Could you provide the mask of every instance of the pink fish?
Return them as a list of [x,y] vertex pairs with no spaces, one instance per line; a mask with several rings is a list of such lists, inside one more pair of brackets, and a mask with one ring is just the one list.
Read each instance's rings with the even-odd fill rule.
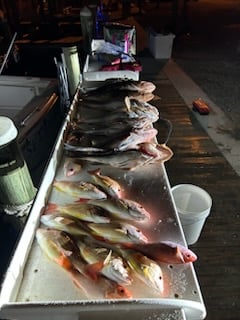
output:
[[186,247],[183,246],[177,243],[169,241],[161,241],[163,242],[153,243],[137,244],[131,243],[133,244],[129,244],[126,246],[134,249],[138,251],[152,259],[157,261],[166,263],[179,264],[193,262],[197,260],[197,257],[195,253]]

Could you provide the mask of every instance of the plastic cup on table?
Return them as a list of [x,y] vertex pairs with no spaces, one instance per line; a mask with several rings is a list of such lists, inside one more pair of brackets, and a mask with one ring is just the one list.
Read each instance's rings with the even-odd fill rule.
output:
[[180,184],[171,188],[171,190],[179,218],[181,222],[184,234],[188,245],[191,245],[197,242],[200,236],[202,229],[207,218],[209,216],[212,204],[212,199],[208,192],[198,186],[190,184]]

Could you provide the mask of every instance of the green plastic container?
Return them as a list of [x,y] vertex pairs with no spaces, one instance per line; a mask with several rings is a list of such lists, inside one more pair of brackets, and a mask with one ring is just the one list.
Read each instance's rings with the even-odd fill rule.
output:
[[17,136],[18,132],[12,120],[7,117],[0,116],[0,205],[4,207],[5,205],[10,206],[18,206],[26,204],[30,202],[35,197],[36,191],[34,186],[27,166],[25,162],[21,151],[17,141]]

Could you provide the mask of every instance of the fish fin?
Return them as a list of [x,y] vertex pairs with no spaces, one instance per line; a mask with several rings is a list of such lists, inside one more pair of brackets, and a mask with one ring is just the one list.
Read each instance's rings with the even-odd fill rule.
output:
[[58,205],[54,203],[48,203],[45,210],[45,214],[47,214],[49,212],[56,211],[58,207]]
[[86,274],[89,275],[89,276],[92,280],[97,281],[99,278],[99,274],[102,269],[104,265],[104,262],[102,261],[98,261],[98,262],[91,264],[87,265],[85,269],[86,270]]
[[185,263],[185,260],[183,255],[181,251],[181,249],[177,244],[176,249],[176,255],[180,260],[182,263]]
[[87,290],[84,288],[80,280],[80,276],[79,272],[74,269],[69,269],[71,270],[68,270],[70,274],[72,280],[75,286],[81,290],[85,295],[87,297],[89,297]]
[[72,269],[72,265],[68,258],[64,255],[61,255],[57,260],[56,258],[56,263],[65,269],[68,270]]
[[130,112],[131,110],[131,104],[130,99],[127,95],[124,100],[125,100],[125,105],[127,109],[127,112]]
[[103,264],[105,265],[108,264],[111,258],[112,252],[112,250],[110,250],[108,254],[104,260]]

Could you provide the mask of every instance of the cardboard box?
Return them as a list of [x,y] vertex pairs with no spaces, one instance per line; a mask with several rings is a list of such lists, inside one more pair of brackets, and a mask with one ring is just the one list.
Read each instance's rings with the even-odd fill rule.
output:
[[167,59],[171,58],[172,52],[173,41],[175,37],[175,35],[171,33],[165,34],[157,33],[150,29],[149,34],[149,49],[151,53],[154,57],[156,59]]

